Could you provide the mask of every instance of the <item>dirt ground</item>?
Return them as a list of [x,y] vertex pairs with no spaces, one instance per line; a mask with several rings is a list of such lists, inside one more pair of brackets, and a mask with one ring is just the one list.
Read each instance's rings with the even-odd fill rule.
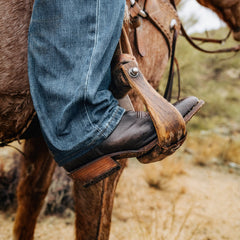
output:
[[[206,240],[240,240],[240,182],[239,147],[233,147],[234,140],[226,149],[228,140],[217,135],[210,136],[201,135],[203,136],[192,136],[175,155],[161,162],[148,165],[142,165],[134,159],[130,159],[127,167],[122,176],[117,189],[113,214],[112,219],[112,226],[110,240]],[[43,240],[47,239],[58,240],[74,239],[74,213],[67,209],[62,217],[41,215],[38,221],[34,239]],[[0,212],[0,240],[11,240],[14,217],[14,213],[4,212]],[[233,160],[237,161],[226,161],[227,154]],[[229,148],[236,149],[230,151]]]

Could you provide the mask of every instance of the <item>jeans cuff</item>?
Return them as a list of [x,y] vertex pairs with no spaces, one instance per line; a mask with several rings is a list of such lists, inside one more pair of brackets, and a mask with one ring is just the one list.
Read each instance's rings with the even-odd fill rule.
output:
[[105,140],[115,129],[118,125],[125,111],[126,110],[120,107],[118,105],[109,120],[104,125],[104,129],[103,127],[102,131],[98,132],[97,133],[92,141],[84,148],[84,152],[81,147],[81,149],[64,152],[60,154],[56,154],[54,157],[55,161],[57,162],[59,166],[62,166],[68,163],[74,159],[78,158],[90,151],[90,150],[94,148]]

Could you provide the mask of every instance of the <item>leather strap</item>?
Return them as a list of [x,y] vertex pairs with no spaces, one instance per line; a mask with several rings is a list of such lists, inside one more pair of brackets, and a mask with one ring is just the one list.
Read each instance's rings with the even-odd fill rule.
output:
[[138,16],[142,10],[142,9],[138,3],[137,2],[132,6],[131,6],[130,10],[130,14],[132,18],[134,18]]
[[232,52],[236,52],[240,51],[240,45],[236,45],[236,46],[230,48],[226,48],[214,50],[207,50],[202,48],[195,44],[191,37],[187,34],[183,26],[181,24],[181,30],[182,34],[190,44],[192,46],[198,50],[206,53],[223,53]]
[[164,98],[168,100],[169,101],[171,101],[172,93],[173,84],[174,70],[174,63],[175,55],[175,51],[177,36],[177,31],[174,29],[172,45],[172,52],[170,66],[168,79],[167,84],[164,95]]

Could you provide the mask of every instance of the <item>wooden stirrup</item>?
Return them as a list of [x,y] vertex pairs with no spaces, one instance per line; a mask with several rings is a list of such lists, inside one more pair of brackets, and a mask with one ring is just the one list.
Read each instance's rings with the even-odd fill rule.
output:
[[136,61],[131,61],[120,66],[125,79],[127,80],[131,88],[135,90],[145,105],[151,117],[155,127],[158,136],[159,146],[169,146],[173,143],[177,142],[181,139],[186,135],[186,129],[185,122],[182,116],[175,107],[154,90],[152,86],[148,82],[143,75],[139,69]]
[[[158,161],[161,154],[161,159],[174,152],[183,142],[186,136],[186,127],[185,122],[182,116],[174,106],[155,91],[145,78],[139,69],[135,57],[133,56],[129,41],[125,30],[122,31],[121,43],[118,50],[118,54],[114,60],[114,65],[112,69],[112,83],[110,88],[116,98],[123,98],[131,88],[135,90],[145,105],[151,117],[157,133],[158,139],[158,144],[151,153],[153,157],[147,158],[147,162],[144,157],[139,159],[142,163]],[[122,53],[123,49],[128,53]]]

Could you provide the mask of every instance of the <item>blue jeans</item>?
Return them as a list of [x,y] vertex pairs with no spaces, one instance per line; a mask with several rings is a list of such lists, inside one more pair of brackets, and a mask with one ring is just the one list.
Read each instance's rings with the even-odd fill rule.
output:
[[79,157],[93,148],[109,136],[116,127],[121,119],[124,111],[108,89],[111,80],[110,63],[120,36],[126,0],[35,0],[29,31],[28,56],[28,66],[31,96],[38,116],[44,138],[57,163],[61,166],[74,159]]

